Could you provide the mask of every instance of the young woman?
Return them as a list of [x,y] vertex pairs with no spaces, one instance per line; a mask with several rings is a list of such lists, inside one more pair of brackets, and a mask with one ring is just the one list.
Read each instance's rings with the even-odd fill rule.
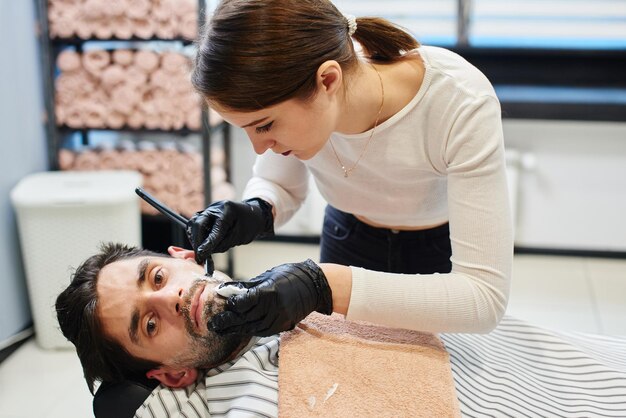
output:
[[234,284],[249,291],[228,298],[228,311],[215,318],[211,324],[217,332],[267,335],[289,329],[314,310],[328,314],[338,312],[350,319],[431,332],[488,332],[497,325],[507,306],[512,261],[512,231],[506,178],[500,106],[491,84],[480,71],[450,50],[420,45],[410,34],[384,19],[345,17],[327,0],[222,0],[199,43],[192,81],[207,103],[232,124],[245,129],[258,156],[242,202],[216,202],[189,220],[188,233],[199,263],[236,245],[248,243],[290,219],[307,195],[308,174],[312,175],[327,205],[322,235],[320,263],[297,263],[278,266],[245,283]]

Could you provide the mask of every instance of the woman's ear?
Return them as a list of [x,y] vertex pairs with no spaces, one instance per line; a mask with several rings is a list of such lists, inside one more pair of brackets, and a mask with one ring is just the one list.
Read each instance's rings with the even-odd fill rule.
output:
[[316,74],[318,91],[323,91],[331,95],[339,91],[342,83],[342,69],[338,62],[330,60],[321,64]]
[[198,371],[194,368],[175,369],[168,367],[159,367],[161,368],[151,370],[146,373],[146,377],[157,380],[162,384],[168,387],[175,388],[182,388],[190,385],[195,382],[198,376]]
[[175,246],[169,246],[167,250],[169,255],[173,257],[173,258],[186,259],[191,259],[195,260],[195,254],[193,250],[190,250]]

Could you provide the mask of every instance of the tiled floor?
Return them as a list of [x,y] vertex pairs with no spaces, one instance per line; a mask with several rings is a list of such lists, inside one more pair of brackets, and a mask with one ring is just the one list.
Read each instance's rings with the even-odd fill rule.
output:
[[[516,255],[514,263],[513,282],[508,314],[548,328],[569,331],[615,335],[626,335],[626,260],[615,260],[525,255]],[[92,416],[91,407],[91,397],[84,382],[78,359],[72,351],[45,351],[38,348],[32,338],[0,365],[0,418],[67,418]],[[272,248],[267,244],[255,244],[237,252],[236,259],[238,274],[246,275],[252,264],[257,272],[272,265],[272,254],[280,253],[282,257],[286,256],[285,251],[291,251],[290,256],[316,257],[316,248],[287,246],[276,252],[276,243]]]

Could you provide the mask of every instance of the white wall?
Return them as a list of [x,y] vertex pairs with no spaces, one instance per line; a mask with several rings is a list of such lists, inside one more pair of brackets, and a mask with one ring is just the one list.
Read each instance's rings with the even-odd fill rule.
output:
[[626,251],[626,123],[519,120],[504,120],[505,146],[535,155],[536,168],[521,173],[516,238],[516,245],[530,247],[568,249]]
[[42,108],[39,58],[35,35],[35,24],[34,1],[0,0],[0,181],[0,346],[11,336],[28,326],[31,320],[14,213],[9,198],[10,191],[22,177],[32,172],[46,169],[46,147],[42,122]]
[[[519,120],[505,119],[504,124],[506,149],[515,149],[534,159],[535,167],[521,171],[519,177],[519,193],[517,197],[516,246],[550,249],[612,251],[626,251],[626,123]],[[250,175],[255,156],[244,132],[233,128],[233,172],[234,180],[239,196]],[[278,232],[309,234],[319,230],[323,207],[319,197],[314,195],[292,221]],[[312,218],[314,223],[307,223]]]

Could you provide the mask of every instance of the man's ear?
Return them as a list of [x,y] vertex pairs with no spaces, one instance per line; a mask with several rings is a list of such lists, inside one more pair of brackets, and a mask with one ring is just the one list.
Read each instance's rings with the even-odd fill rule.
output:
[[318,91],[323,91],[331,95],[339,91],[342,84],[342,69],[338,62],[330,60],[321,64],[317,71],[317,77]]
[[194,368],[175,369],[170,367],[165,366],[157,369],[153,369],[147,372],[146,375],[149,379],[155,379],[167,387],[176,388],[182,388],[190,385],[195,382],[198,376],[198,370]]
[[175,246],[169,246],[167,250],[169,255],[173,257],[173,258],[186,259],[190,259],[195,260],[195,254],[193,250],[190,250]]

